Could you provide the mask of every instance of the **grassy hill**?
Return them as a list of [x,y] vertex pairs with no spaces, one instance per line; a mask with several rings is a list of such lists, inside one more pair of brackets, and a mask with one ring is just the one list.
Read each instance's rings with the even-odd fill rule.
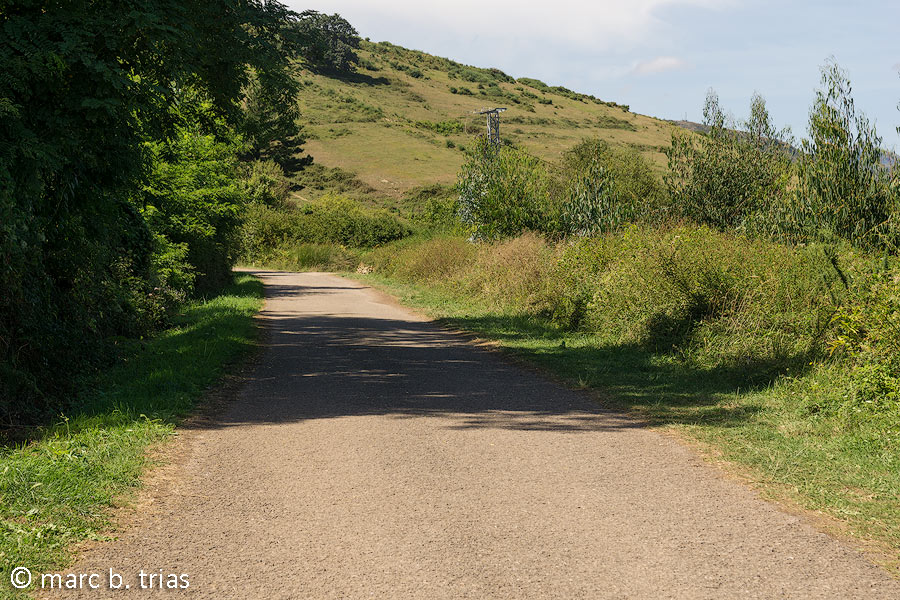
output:
[[397,199],[417,188],[435,184],[452,185],[465,158],[464,151],[475,135],[485,132],[484,118],[472,112],[497,105],[509,109],[501,115],[501,138],[522,145],[539,157],[551,161],[584,138],[599,137],[615,145],[630,146],[645,156],[661,173],[667,161],[663,151],[669,144],[673,123],[629,112],[628,107],[528,78],[515,79],[496,69],[477,68],[384,42],[362,42],[358,73],[341,79],[303,71],[300,103],[308,141],[306,148],[319,166],[306,175],[307,187],[299,193],[302,198],[315,197],[322,189],[359,190]]

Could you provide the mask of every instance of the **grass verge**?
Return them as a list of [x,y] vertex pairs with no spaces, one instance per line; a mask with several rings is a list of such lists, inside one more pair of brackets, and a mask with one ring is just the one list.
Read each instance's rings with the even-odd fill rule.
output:
[[897,444],[885,442],[883,424],[863,421],[849,428],[845,419],[827,411],[811,410],[846,388],[847,368],[840,363],[814,363],[802,371],[749,385],[745,375],[726,368],[700,368],[685,363],[672,354],[661,353],[603,334],[566,331],[538,314],[469,295],[439,283],[410,282],[400,278],[374,274],[355,277],[389,293],[452,328],[471,332],[482,338],[496,341],[504,351],[538,366],[578,387],[598,389],[604,404],[643,418],[652,426],[671,430],[700,443],[706,451],[733,464],[732,471],[750,479],[766,496],[837,518],[822,524],[833,533],[849,533],[864,542],[874,560],[900,575],[900,456],[892,450]]
[[85,397],[77,412],[60,416],[59,422],[36,435],[31,442],[0,448],[0,599],[27,597],[10,586],[10,574],[13,567],[26,567],[36,574],[64,567],[71,558],[69,549],[74,542],[97,538],[110,525],[109,508],[128,498],[140,484],[140,476],[149,463],[148,449],[172,436],[176,425],[196,404],[206,389],[220,378],[228,365],[246,355],[255,345],[256,328],[252,319],[262,305],[263,285],[250,275],[238,275],[233,285],[213,299],[188,305],[177,318],[173,327],[148,340],[129,342],[120,362],[104,374],[96,390]]

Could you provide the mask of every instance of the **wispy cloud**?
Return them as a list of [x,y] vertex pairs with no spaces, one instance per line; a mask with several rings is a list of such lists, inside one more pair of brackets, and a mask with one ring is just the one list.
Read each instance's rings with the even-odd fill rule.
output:
[[900,72],[900,62],[897,62],[892,66],[892,70],[899,72]]
[[633,68],[631,72],[638,75],[646,75],[681,69],[687,67],[686,61],[677,57],[671,56],[660,56],[651,60],[640,62]]

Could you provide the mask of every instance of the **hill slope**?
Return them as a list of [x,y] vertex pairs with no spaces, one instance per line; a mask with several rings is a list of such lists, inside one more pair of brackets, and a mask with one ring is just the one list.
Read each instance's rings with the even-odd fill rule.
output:
[[356,173],[357,179],[380,195],[399,197],[413,188],[433,184],[452,184],[465,158],[463,150],[485,127],[484,118],[472,112],[483,108],[501,106],[509,109],[501,117],[501,137],[522,145],[544,160],[554,160],[583,138],[600,137],[615,145],[630,146],[642,153],[661,172],[665,165],[664,148],[669,145],[672,123],[628,112],[626,107],[527,78],[514,79],[498,70],[472,67],[384,42],[362,44],[358,74],[337,79],[304,71],[302,77],[301,110],[309,139],[306,148],[318,164]]

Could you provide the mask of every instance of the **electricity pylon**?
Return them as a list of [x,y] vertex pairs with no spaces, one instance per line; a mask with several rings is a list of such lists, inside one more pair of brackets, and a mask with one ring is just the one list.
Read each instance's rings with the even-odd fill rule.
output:
[[500,134],[499,130],[500,118],[499,113],[505,111],[506,108],[497,107],[499,108],[488,109],[484,109],[480,111],[473,111],[477,114],[486,115],[487,121],[487,129],[488,139],[491,144],[496,145],[500,145]]

